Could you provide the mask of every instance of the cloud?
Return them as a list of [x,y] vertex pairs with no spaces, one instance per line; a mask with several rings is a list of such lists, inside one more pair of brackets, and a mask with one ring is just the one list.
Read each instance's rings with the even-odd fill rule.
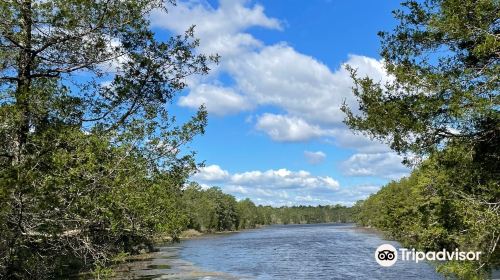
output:
[[225,191],[232,193],[234,193],[246,195],[250,192],[245,188],[241,186],[234,186],[230,185],[225,187]]
[[271,169],[263,171],[257,170],[235,173],[231,173],[217,165],[210,165],[201,169],[201,171],[190,179],[197,181],[205,189],[215,185],[221,187],[223,191],[231,194],[237,197],[238,199],[249,198],[257,204],[278,206],[307,205],[332,205],[337,204],[348,205],[352,205],[359,200],[365,199],[371,194],[379,190],[381,186],[369,185],[347,186],[341,187],[338,181],[328,176],[316,176],[307,171],[302,170],[298,171],[292,171],[284,168],[280,169]]
[[308,172],[303,170],[295,172],[285,169],[281,169],[275,170],[271,169],[266,171],[251,171],[233,174],[229,182],[230,183],[235,185],[251,187],[261,187],[277,189],[318,189],[337,190],[339,187],[339,182],[328,176],[313,176]]
[[206,183],[210,183],[223,181],[229,177],[229,173],[225,170],[223,170],[220,166],[216,165],[210,165],[200,168],[200,169],[193,177],[193,179]]
[[341,164],[341,168],[344,174],[350,176],[375,176],[390,179],[398,179],[409,174],[409,169],[401,163],[403,158],[395,153],[391,152],[384,153],[375,153],[371,154],[361,153],[354,154]]
[[385,80],[386,75],[381,61],[362,56],[350,55],[347,61],[335,71],[331,71],[328,67],[312,57],[301,54],[285,44],[264,47],[261,51],[248,54],[246,58],[241,60],[228,62],[228,70],[236,82],[238,90],[244,94],[256,106],[274,106],[284,110],[287,114],[263,114],[256,119],[255,127],[258,131],[262,131],[275,141],[288,142],[300,142],[323,138],[328,138],[340,146],[366,149],[373,148],[373,151],[381,151],[385,146],[362,135],[354,135],[343,123],[345,115],[340,109],[344,101],[356,112],[357,104],[352,93],[352,83],[349,72],[344,69],[344,65],[348,64],[358,69],[359,75],[368,75],[378,80]]
[[265,133],[270,136],[272,140],[283,142],[295,142],[304,141],[321,136],[325,133],[320,127],[311,125],[299,117],[292,117],[267,113],[259,116],[256,125],[255,124],[256,129]]
[[177,5],[169,9],[168,13],[161,11],[154,12],[151,18],[151,22],[154,27],[159,27],[173,31],[178,34],[181,34],[191,26],[195,25],[196,36],[201,40],[199,51],[206,53],[217,53],[224,57],[232,57],[255,48],[262,46],[263,43],[244,31],[252,27],[260,27],[279,30],[282,29],[280,21],[276,19],[267,17],[264,12],[263,6],[257,4],[247,8],[248,1],[242,0],[220,0],[218,8],[214,8],[206,1],[199,0],[197,1],[178,1]]
[[376,153],[391,152],[390,148],[386,145],[376,140],[373,140],[366,136],[360,133],[356,133],[351,130],[347,128],[331,129],[330,134],[335,140],[334,142],[337,146],[345,148],[354,148],[357,152],[366,153]]
[[155,11],[151,17],[151,22],[154,27],[166,29],[178,34],[183,34],[190,26],[195,25],[195,34],[200,40],[199,52],[207,54],[218,54],[223,58],[219,65],[211,65],[212,70],[208,77],[190,77],[188,83],[190,90],[188,95],[180,98],[178,104],[185,107],[196,108],[204,104],[209,112],[219,115],[233,114],[253,108],[253,101],[236,88],[226,88],[213,85],[219,73],[228,73],[232,76],[227,70],[228,62],[242,60],[247,55],[264,46],[262,42],[245,31],[250,28],[257,27],[279,30],[283,29],[280,21],[265,15],[263,6],[259,5],[248,6],[248,1],[236,0],[220,0],[218,8],[213,8],[207,1],[195,0],[193,1],[180,1],[166,13],[162,11]]
[[256,119],[255,127],[258,131],[262,131],[276,141],[285,142],[302,142],[317,139],[327,139],[339,146],[346,148],[352,148],[362,152],[381,152],[389,150],[387,146],[360,134],[354,134],[343,122],[345,115],[340,109],[345,101],[356,113],[358,104],[352,93],[352,83],[349,72],[343,68],[346,63],[358,69],[359,75],[368,75],[376,80],[387,81],[386,73],[381,61],[362,56],[350,55],[347,61],[334,72],[326,66],[312,57],[301,54],[289,46],[281,44],[267,47],[260,52],[251,54],[248,59],[240,62],[230,62],[231,72],[240,90],[257,106],[266,106],[270,105],[283,109],[287,114],[263,114]]
[[244,187],[253,187],[257,188],[261,187],[279,189],[296,189],[300,188],[315,189],[326,189],[335,190],[339,188],[339,182],[328,176],[314,176],[306,171],[302,170],[294,172],[284,168],[275,170],[271,169],[264,171],[257,170],[231,174],[226,170],[222,169],[219,165],[209,165],[201,168],[192,178],[202,183],[223,182],[230,185]]
[[322,163],[326,159],[326,155],[324,152],[320,151],[313,152],[309,151],[304,151],[304,156],[309,164],[316,165]]
[[301,54],[285,44],[264,47],[261,51],[248,54],[247,58],[239,61],[229,61],[229,71],[236,82],[239,91],[244,93],[250,101],[258,106],[274,106],[284,110],[287,114],[264,114],[256,119],[255,127],[258,131],[262,131],[275,141],[288,142],[301,142],[323,138],[329,138],[339,146],[376,152],[387,151],[387,147],[362,135],[356,135],[349,130],[343,122],[345,115],[340,109],[344,102],[350,106],[356,113],[358,104],[352,93],[352,83],[349,72],[343,68],[346,63],[358,69],[359,75],[368,75],[376,80],[383,81],[387,80],[382,61],[362,56],[350,55],[347,61],[336,70],[332,71],[326,66],[312,57]]
[[239,111],[251,109],[251,105],[247,102],[245,97],[236,93],[232,88],[206,84],[202,84],[191,88],[191,91],[189,95],[180,97],[179,101],[179,105],[192,108],[197,108],[202,105],[205,105],[208,111],[217,115],[225,115],[239,112]]
[[[264,47],[258,52],[250,52],[240,59],[227,61],[227,70],[235,80],[237,88],[257,104],[262,105],[274,105],[286,111],[288,115],[299,116],[309,122],[324,126],[336,126],[343,125],[344,113],[339,110],[344,101],[351,105],[357,105],[351,90],[353,85],[349,74],[342,65],[336,71],[332,71],[325,65],[314,58],[300,53],[287,45],[282,43]],[[368,75],[382,78],[385,74],[381,62],[372,58],[351,55],[346,62],[359,70],[360,75]]]
[[[342,200],[334,200],[337,193],[341,190],[339,182],[330,176],[316,176],[307,171],[301,170],[297,171],[293,171],[283,168],[282,169],[256,170],[241,172],[232,174],[217,165],[210,165],[200,169],[199,173],[195,174],[191,179],[201,184],[204,188],[215,185],[221,187],[224,191],[234,195],[238,198],[243,198],[248,197],[257,203],[277,206],[282,205],[315,204],[336,204]],[[299,199],[310,196],[311,200],[307,199]]]

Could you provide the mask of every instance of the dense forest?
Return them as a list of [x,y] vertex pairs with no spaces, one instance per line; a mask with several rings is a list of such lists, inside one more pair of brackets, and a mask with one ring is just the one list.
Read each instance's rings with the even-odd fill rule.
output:
[[356,218],[359,224],[380,228],[406,246],[430,251],[449,250],[482,251],[481,261],[439,263],[438,270],[446,275],[466,279],[487,279],[490,271],[500,266],[500,125],[499,98],[500,48],[499,1],[453,1],[408,1],[403,4],[404,8],[393,13],[400,24],[391,32],[381,32],[382,54],[393,80],[385,84],[366,77],[358,77],[355,69],[351,69],[355,84],[354,93],[360,104],[358,113],[344,105],[347,116],[346,123],[352,128],[389,144],[393,150],[405,156],[406,163],[415,168],[409,177],[390,183],[366,200],[355,204]]

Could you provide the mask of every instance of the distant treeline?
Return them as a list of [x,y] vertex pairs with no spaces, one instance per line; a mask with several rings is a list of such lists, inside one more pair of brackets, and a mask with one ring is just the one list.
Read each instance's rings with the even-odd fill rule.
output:
[[226,231],[242,229],[254,228],[260,225],[279,224],[301,224],[320,223],[343,222],[353,222],[352,217],[351,208],[339,205],[331,206],[302,206],[282,207],[276,208],[269,206],[256,205],[248,198],[243,200],[237,201],[234,196],[222,192],[219,188],[215,187],[205,190],[201,189],[197,184],[192,184],[184,190],[182,195],[187,223],[185,227],[205,232],[216,231]]

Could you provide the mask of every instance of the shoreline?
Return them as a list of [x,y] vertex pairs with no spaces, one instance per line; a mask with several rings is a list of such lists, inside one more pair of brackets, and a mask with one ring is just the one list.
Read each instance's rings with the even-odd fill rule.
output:
[[[194,239],[201,238],[212,235],[218,235],[238,233],[243,232],[261,229],[266,227],[273,226],[271,225],[260,225],[254,228],[234,230],[228,231],[212,231],[214,232],[206,231],[199,231],[195,229],[188,229],[181,232],[178,242],[173,240],[173,238],[169,236],[162,236],[156,237],[153,241],[153,245],[156,249],[156,247],[160,247],[167,244],[175,244],[181,241],[189,240]],[[131,257],[133,256],[135,255],[131,255]]]

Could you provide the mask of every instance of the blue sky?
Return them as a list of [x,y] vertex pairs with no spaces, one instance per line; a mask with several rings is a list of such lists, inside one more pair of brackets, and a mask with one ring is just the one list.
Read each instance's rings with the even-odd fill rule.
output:
[[342,122],[344,116],[340,109],[343,100],[356,110],[356,102],[350,90],[352,83],[343,65],[348,64],[358,69],[359,73],[381,81],[389,79],[378,54],[380,46],[377,31],[391,30],[395,23],[390,11],[399,8],[399,1],[361,1],[315,0],[304,1],[278,0],[259,1],[227,0],[211,1],[193,0],[180,2],[167,13],[154,13],[151,18],[153,27],[160,37],[181,33],[192,24],[196,25],[195,34],[201,41],[200,52],[221,54],[221,60],[207,76],[188,78],[189,87],[174,101],[171,110],[182,119],[188,117],[203,103],[209,111],[209,123],[205,135],[196,139],[190,146],[199,153],[196,157],[207,165],[191,178],[206,187],[215,185],[239,198],[249,197],[258,204],[273,205],[286,205],[351,204],[378,190],[383,184],[406,175],[409,171],[400,163],[401,158],[381,143],[375,142],[361,135],[354,135]]

